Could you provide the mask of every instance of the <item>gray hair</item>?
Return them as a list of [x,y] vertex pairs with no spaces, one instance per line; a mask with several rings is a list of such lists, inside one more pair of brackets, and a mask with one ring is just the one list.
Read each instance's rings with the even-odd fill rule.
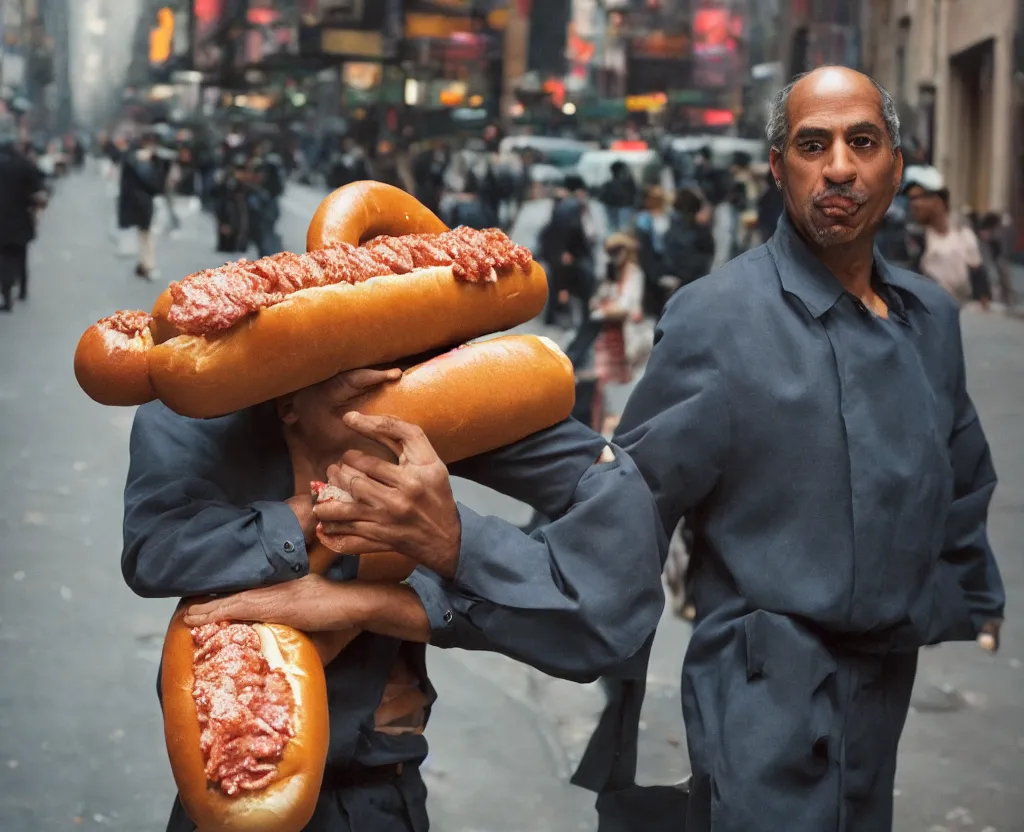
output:
[[[810,73],[799,74],[775,96],[771,103],[765,132],[770,148],[783,152],[789,139],[790,126],[788,116],[788,102],[793,89],[797,83]],[[892,96],[876,81],[869,77],[872,84],[879,93],[882,117],[888,134],[893,152],[901,147],[900,128],[900,122]]]

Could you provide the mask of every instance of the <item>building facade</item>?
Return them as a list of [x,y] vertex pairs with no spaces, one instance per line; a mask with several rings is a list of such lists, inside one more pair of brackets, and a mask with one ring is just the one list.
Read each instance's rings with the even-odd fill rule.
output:
[[908,160],[929,162],[942,170],[950,190],[952,207],[956,210],[1011,212],[1017,219],[1019,247],[1024,249],[1024,154],[1020,151],[1024,137],[1024,105],[1020,35],[1022,3],[1017,0],[871,0],[865,20],[864,68],[894,94],[908,139]]
[[786,80],[823,65],[841,65],[859,68],[862,50],[861,39],[865,4],[871,0],[782,0],[779,18],[779,41],[781,52],[779,59],[783,66],[783,75]]

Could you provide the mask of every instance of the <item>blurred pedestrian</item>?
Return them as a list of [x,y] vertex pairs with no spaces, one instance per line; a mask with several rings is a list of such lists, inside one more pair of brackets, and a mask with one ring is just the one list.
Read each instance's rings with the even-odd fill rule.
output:
[[565,179],[565,196],[556,201],[549,221],[541,233],[541,245],[542,257],[548,265],[550,289],[548,302],[543,319],[545,324],[551,325],[568,317],[570,321],[573,317],[571,302],[574,298],[578,302],[580,320],[586,320],[595,282],[594,247],[597,241],[596,227],[589,207],[589,194],[582,178],[574,174]]
[[665,191],[660,185],[649,185],[644,192],[642,208],[634,219],[634,232],[639,244],[639,261],[645,278],[644,304],[648,314],[657,314],[663,294],[658,284],[663,275],[671,274],[666,261],[665,238],[672,221],[670,208]]
[[728,172],[723,171],[707,181],[707,195],[709,202],[713,205],[712,220],[712,231],[715,247],[715,254],[712,263],[712,271],[720,268],[740,253],[741,208],[746,198],[746,187],[741,183],[736,183]]
[[670,224],[664,240],[663,273],[657,284],[660,292],[656,303],[651,303],[653,316],[659,318],[669,297],[680,288],[709,273],[714,259],[715,243],[710,229],[711,213],[710,206],[705,206],[698,194],[686,187],[677,192]]
[[217,226],[216,252],[238,254],[247,252],[251,243],[250,216],[247,187],[244,181],[246,174],[246,159],[241,153],[236,153],[229,158],[219,182],[215,183],[211,192],[211,199]]
[[284,175],[281,160],[272,150],[269,142],[260,142],[254,148],[252,154],[246,164],[242,178],[246,193],[250,235],[260,257],[278,253],[284,248],[277,230],[277,224],[280,218],[280,199],[284,191]]
[[480,230],[494,227],[497,223],[497,219],[489,204],[485,202],[480,192],[480,184],[475,173],[470,171],[465,178],[462,192],[455,195],[449,211],[448,223],[451,227],[464,226]]
[[334,155],[330,161],[327,176],[327,184],[333,190],[356,181],[360,181],[374,178],[369,161],[363,148],[353,136],[345,136],[342,140],[340,152]]
[[16,147],[18,138],[13,119],[0,115],[0,312],[10,312],[13,308],[13,291],[17,285],[21,301],[27,299],[28,266],[27,261],[28,246],[35,236],[35,213],[45,201],[45,186],[42,171]]
[[632,379],[635,360],[630,354],[632,331],[643,323],[644,274],[639,264],[639,246],[635,236],[617,231],[605,240],[607,263],[605,279],[599,282],[590,303],[590,315],[588,324],[599,327],[594,343],[593,372],[599,383],[591,426],[599,432],[603,432],[607,412],[605,391],[608,384],[628,384]]
[[449,162],[448,154],[443,144],[439,141],[433,141],[417,154],[413,162],[413,175],[416,185],[416,196],[421,203],[435,214],[439,214],[442,196],[444,191],[445,172]]
[[147,129],[142,134],[138,149],[126,153],[122,161],[118,214],[119,228],[124,229],[134,228],[138,232],[138,260],[135,271],[136,276],[145,279],[153,279],[156,275],[156,262],[155,243],[151,228],[153,222],[155,197],[165,191],[165,171],[157,156],[157,137],[154,131]]
[[1008,255],[1011,248],[1012,223],[1009,215],[996,212],[990,212],[982,218],[981,227],[982,242],[987,246],[992,262],[992,269],[996,274],[1000,301],[1008,308],[1014,308],[1016,301]]
[[608,219],[608,231],[613,232],[627,229],[631,223],[637,201],[638,191],[637,185],[629,166],[619,159],[611,164],[611,177],[600,189],[599,201],[604,205]]
[[903,191],[910,202],[913,216],[924,228],[923,248],[920,254],[918,270],[944,288],[962,308],[976,292],[977,278],[972,281],[972,272],[983,270],[984,264],[977,236],[966,221],[956,221],[950,214],[949,193],[941,173],[932,166],[911,166],[904,172]]

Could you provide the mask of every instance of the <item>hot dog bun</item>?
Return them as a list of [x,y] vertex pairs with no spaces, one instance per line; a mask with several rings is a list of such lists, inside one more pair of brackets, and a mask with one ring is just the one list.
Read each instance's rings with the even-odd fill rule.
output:
[[295,705],[292,721],[294,732],[277,767],[278,778],[263,790],[229,797],[218,788],[208,785],[200,742],[201,733],[193,693],[193,665],[195,649],[190,629],[183,621],[185,610],[198,599],[183,601],[172,618],[164,644],[161,679],[162,702],[166,743],[175,782],[185,811],[202,832],[299,832],[307,825],[314,812],[322,781],[329,737],[326,686],[321,657],[308,637],[290,627],[268,624],[254,624],[263,645],[263,654],[273,668],[283,669],[291,684]]
[[472,283],[455,278],[450,266],[426,268],[407,274],[376,277],[354,285],[340,284],[301,290],[219,335],[199,337],[181,335],[153,347],[149,353],[149,371],[153,387],[162,402],[181,415],[198,418],[221,416],[319,382],[345,370],[382,364],[513,327],[530,319],[542,310],[548,294],[544,270],[534,262],[529,272],[513,268],[494,282]]
[[450,463],[506,446],[570,417],[575,401],[575,381],[572,363],[551,339],[532,335],[508,335],[463,346],[411,368],[398,381],[384,385],[350,402],[350,409],[369,415],[391,415],[421,427],[442,461]]
[[361,245],[380,235],[397,236],[420,233],[437,234],[448,230],[447,226],[433,213],[407,192],[388,184],[372,181],[359,181],[339,188],[326,197],[318,208],[307,230],[307,251],[314,251],[344,242],[354,245]]
[[150,326],[154,344],[160,344],[180,334],[176,328],[168,319],[168,314],[174,300],[169,289],[165,289],[158,297],[151,312],[152,321]]
[[[339,188],[325,198],[314,215],[307,232],[307,251],[313,251],[328,248],[343,242],[359,246],[380,235],[397,236],[420,233],[438,234],[449,229],[443,222],[411,195],[393,186],[373,181],[359,181]],[[151,312],[153,320],[151,326],[154,344],[161,344],[180,334],[167,317],[174,300],[168,288],[158,298]]]
[[97,403],[110,406],[130,406],[143,404],[157,398],[149,377],[148,354],[153,345],[149,316],[142,312],[120,312],[101,320],[87,329],[78,342],[74,358],[74,372],[80,387]]
[[[396,583],[405,580],[417,566],[416,562],[407,556],[394,552],[360,555],[357,576],[359,580],[375,582],[387,582]],[[311,573],[324,574],[337,559],[339,555],[329,549],[319,539],[306,548]]]

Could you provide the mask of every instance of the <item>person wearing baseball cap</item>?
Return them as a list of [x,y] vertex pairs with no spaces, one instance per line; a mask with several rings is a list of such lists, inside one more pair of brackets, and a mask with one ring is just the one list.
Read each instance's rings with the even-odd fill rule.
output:
[[913,217],[925,230],[918,270],[948,291],[962,308],[975,293],[982,302],[983,307],[987,307],[987,281],[977,279],[982,275],[983,260],[978,239],[968,224],[955,222],[950,216],[949,203],[949,192],[941,172],[931,166],[910,166],[905,169],[902,190],[909,200]]

